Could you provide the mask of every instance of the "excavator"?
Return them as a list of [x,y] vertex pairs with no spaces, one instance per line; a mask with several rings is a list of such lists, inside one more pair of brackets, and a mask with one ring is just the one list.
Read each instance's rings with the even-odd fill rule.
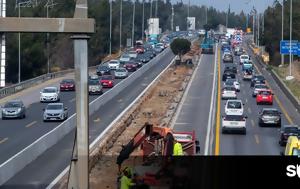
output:
[[[200,148],[199,143],[196,139],[195,135],[195,131],[189,132],[176,132],[169,128],[165,127],[159,127],[149,123],[145,123],[143,126],[126,145],[122,146],[122,149],[117,158],[117,163],[119,167],[119,172],[121,172],[122,163],[129,158],[131,153],[136,150],[141,153],[142,159],[142,164],[134,167],[135,170],[141,170],[137,173],[139,176],[139,180],[143,180],[143,183],[149,186],[161,186],[163,178],[168,178],[170,179],[175,178],[174,175],[170,174],[170,167],[174,166],[172,162],[174,162],[174,159],[178,159],[190,156],[194,156],[200,153]],[[178,157],[172,156],[173,150],[173,144],[174,140],[181,143],[184,155],[185,156]],[[148,172],[144,170],[149,170],[149,167],[155,168]]]

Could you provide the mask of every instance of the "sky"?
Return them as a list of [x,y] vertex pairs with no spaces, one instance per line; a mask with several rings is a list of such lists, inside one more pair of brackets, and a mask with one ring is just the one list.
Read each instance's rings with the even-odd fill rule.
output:
[[[190,0],[190,2],[191,5],[203,5],[212,6],[217,9],[222,11],[227,10],[229,4],[230,2],[231,11],[234,12],[239,13],[243,10],[244,12],[249,13],[251,10],[253,6],[260,12],[264,12],[262,11],[267,7],[272,5],[274,1],[275,0]],[[182,0],[184,2],[182,3],[188,4],[188,2],[189,0]],[[180,0],[172,0],[170,1],[175,2],[180,1]]]

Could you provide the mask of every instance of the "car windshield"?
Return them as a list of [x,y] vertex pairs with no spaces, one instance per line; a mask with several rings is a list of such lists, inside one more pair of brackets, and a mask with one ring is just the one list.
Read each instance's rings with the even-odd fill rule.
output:
[[113,79],[112,76],[108,75],[109,76],[104,76],[100,79],[103,80],[112,80]]
[[265,85],[255,85],[255,88],[258,89],[266,89],[269,88]]
[[73,84],[75,82],[72,80],[64,80],[60,83],[65,84]]
[[100,66],[98,69],[102,71],[103,71],[110,69],[106,66]]
[[230,80],[231,81],[227,81],[226,80],[225,85],[234,85],[234,82]]
[[241,102],[237,101],[228,101],[227,108],[234,109],[241,109],[242,107],[242,106]]
[[271,95],[271,92],[269,91],[262,91],[258,94],[263,95]]
[[290,127],[286,127],[284,128],[284,132],[289,133],[299,133],[299,131],[298,127],[294,126],[296,127],[291,126]]
[[131,57],[127,54],[123,55],[121,58],[123,59],[127,59]]
[[248,59],[248,56],[241,56],[241,59]]
[[227,86],[226,88],[225,86],[223,90],[226,91],[233,91],[237,90],[233,87]]
[[126,69],[117,69],[116,72],[126,72]]
[[279,112],[276,110],[264,110],[263,113],[265,115],[279,115]]
[[264,76],[258,75],[260,76],[255,76],[255,80],[264,80],[265,79]]
[[21,103],[19,102],[9,102],[5,104],[4,107],[5,108],[17,108],[21,107]]
[[89,80],[89,85],[99,85],[99,81],[97,80]]
[[45,88],[43,91],[43,93],[55,93],[56,91],[56,89],[54,88]]
[[108,63],[112,64],[118,64],[119,62],[115,60],[113,60]]
[[49,110],[60,110],[64,107],[62,105],[58,104],[49,104],[46,109]]

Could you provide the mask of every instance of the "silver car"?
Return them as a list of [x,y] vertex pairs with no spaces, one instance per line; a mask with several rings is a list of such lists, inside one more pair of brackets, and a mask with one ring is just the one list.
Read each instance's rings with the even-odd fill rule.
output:
[[114,74],[115,78],[119,79],[123,79],[127,77],[128,77],[128,71],[124,68],[120,68],[116,70],[115,69]]
[[66,119],[67,119],[68,115],[68,111],[66,107],[64,107],[63,103],[49,103],[45,109],[42,110],[44,110],[43,119],[44,123],[46,121],[62,121]]
[[2,109],[2,118],[3,120],[9,118],[25,118],[26,116],[26,109],[22,101],[20,100],[12,100],[7,102]]

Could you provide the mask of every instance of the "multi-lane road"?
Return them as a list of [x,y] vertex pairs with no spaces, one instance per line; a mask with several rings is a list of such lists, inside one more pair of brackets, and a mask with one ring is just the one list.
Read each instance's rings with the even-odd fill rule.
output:
[[[256,102],[252,95],[253,88],[250,87],[250,81],[243,81],[241,67],[238,63],[240,58],[235,55],[234,61],[238,66],[238,72],[237,77],[241,85],[241,90],[238,94],[238,99],[241,99],[245,105],[244,111],[248,118],[246,122],[247,135],[226,134],[222,134],[221,129],[221,117],[224,113],[225,100],[220,99],[220,94],[223,84],[221,77],[226,63],[222,63],[222,52],[218,46],[215,50],[215,55],[211,55],[203,54],[201,59],[197,67],[190,85],[184,97],[173,126],[175,130],[186,131],[195,130],[201,146],[201,154],[210,155],[278,155],[285,149],[279,146],[279,128],[273,127],[258,127],[258,114],[261,109],[265,107],[272,107],[276,108],[282,112],[282,125],[291,124],[300,124],[300,115],[288,99],[277,85],[268,71],[261,67],[254,57],[248,47],[244,44],[245,49],[252,56],[255,67],[256,73],[264,75],[270,88],[271,88],[274,94],[274,102],[272,106],[268,105],[256,105]],[[214,77],[217,82],[214,87]]]
[[[74,132],[71,132],[55,145],[26,167],[2,186],[2,188],[16,186],[26,186],[30,188],[45,188],[61,171],[67,167],[70,162],[73,142],[74,138]],[[92,142],[117,116],[143,91],[163,69],[169,65],[174,56],[170,49],[167,49],[160,55],[151,61],[155,61],[153,66],[140,77],[130,84],[125,90],[121,92],[98,110],[94,114],[90,116],[90,128],[89,132],[90,142]],[[36,102],[29,105],[27,109],[27,118],[24,120],[8,120],[0,121],[1,136],[9,138],[6,142],[0,145],[0,151],[2,154],[0,160],[3,162],[30,144],[34,141],[60,124],[56,122],[44,123],[42,120],[42,109],[47,105]],[[62,92],[61,101],[65,103],[69,110],[69,116],[75,113],[75,92]],[[90,96],[89,101],[95,100],[98,96]],[[117,83],[121,81],[118,79]]]

